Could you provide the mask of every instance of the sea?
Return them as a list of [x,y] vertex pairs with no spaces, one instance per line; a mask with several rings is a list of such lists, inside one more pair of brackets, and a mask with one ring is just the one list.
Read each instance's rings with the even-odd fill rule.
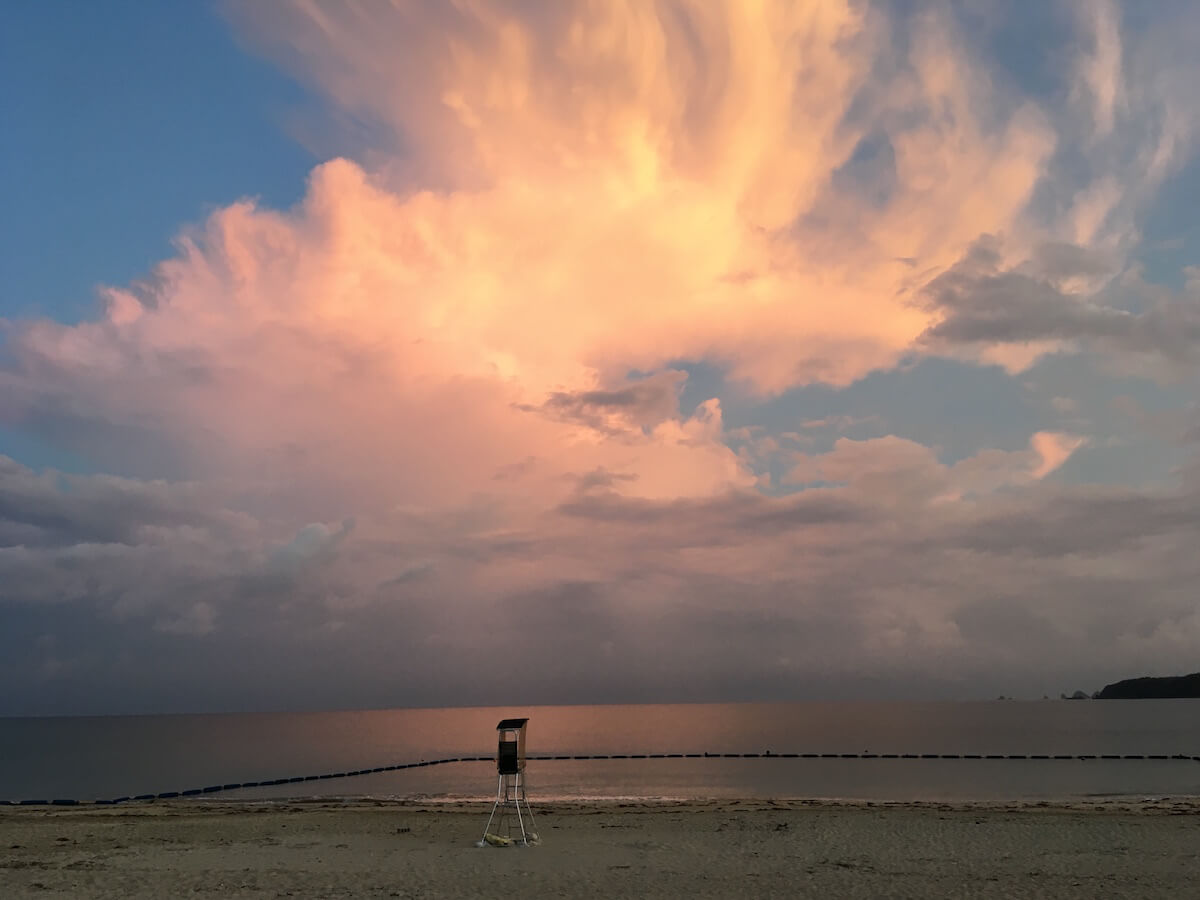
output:
[[[342,777],[210,792],[204,798],[240,801],[281,801],[308,798],[396,798],[432,802],[490,799],[496,793],[496,724],[505,717],[528,717],[526,785],[531,803],[607,799],[666,800],[749,798],[903,801],[1017,801],[1200,797],[1200,700],[1046,701],[973,702],[836,702],[509,707],[145,716],[0,718],[0,799],[92,801],[347,772],[465,757],[477,759]],[[541,759],[547,756],[647,756],[653,754],[702,754],[699,758]],[[756,754],[747,758],[712,754]]]

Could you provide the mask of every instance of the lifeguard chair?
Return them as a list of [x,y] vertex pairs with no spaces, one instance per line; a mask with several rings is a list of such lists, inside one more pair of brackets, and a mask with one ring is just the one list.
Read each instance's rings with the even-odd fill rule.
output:
[[[534,829],[533,816],[527,801],[524,774],[526,763],[525,743],[528,718],[502,719],[497,726],[498,744],[496,759],[499,779],[496,799],[481,842],[503,847],[518,842],[526,845],[537,842],[539,837]],[[517,829],[513,827],[515,817]]]

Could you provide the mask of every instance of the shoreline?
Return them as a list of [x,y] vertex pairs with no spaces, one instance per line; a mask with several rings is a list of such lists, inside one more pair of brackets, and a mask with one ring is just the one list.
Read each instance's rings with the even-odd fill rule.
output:
[[[532,808],[564,811],[633,809],[637,808],[663,810],[678,809],[697,810],[731,807],[760,807],[768,809],[839,809],[993,811],[1121,812],[1126,813],[1188,810],[1200,815],[1200,794],[1109,794],[1088,796],[1040,797],[1016,797],[1009,799],[959,799],[955,798],[879,799],[848,797],[676,797],[621,795],[530,797]],[[409,796],[329,795],[253,798],[201,796],[128,800],[117,803],[109,801],[0,801],[0,818],[25,812],[79,814],[158,809],[180,811],[284,809],[290,807],[309,809],[374,809],[382,807],[436,812],[485,811],[492,807],[494,797],[444,797],[418,794]]]

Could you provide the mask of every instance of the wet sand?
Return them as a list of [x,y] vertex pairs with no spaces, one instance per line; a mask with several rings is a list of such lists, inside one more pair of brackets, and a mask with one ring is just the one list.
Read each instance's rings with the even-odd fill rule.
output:
[[535,897],[1002,897],[1157,898],[1195,896],[1200,826],[1200,800],[1162,800],[1074,804],[887,804],[752,800],[646,804],[630,802],[535,804],[540,846],[477,848],[490,805],[401,803],[380,801],[272,803],[166,802],[110,807],[0,809],[0,898],[341,897],[461,898],[505,895]]

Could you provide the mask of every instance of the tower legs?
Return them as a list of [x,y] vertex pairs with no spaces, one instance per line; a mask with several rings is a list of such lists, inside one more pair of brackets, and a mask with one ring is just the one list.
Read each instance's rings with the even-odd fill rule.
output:
[[[517,842],[527,845],[538,841],[533,815],[527,801],[523,773],[499,775],[497,797],[483,835],[483,842],[495,845],[506,845]],[[513,816],[515,812],[517,829],[513,828]]]

